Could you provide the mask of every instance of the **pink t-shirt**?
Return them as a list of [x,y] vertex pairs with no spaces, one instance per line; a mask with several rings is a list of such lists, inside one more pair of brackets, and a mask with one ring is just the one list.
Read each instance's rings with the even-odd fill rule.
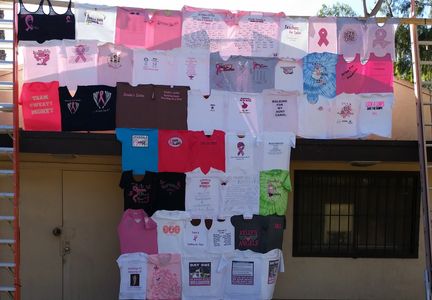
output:
[[41,82],[25,83],[23,85],[20,100],[20,104],[22,104],[22,109],[24,125],[24,129],[30,131],[61,131],[61,114],[58,89],[59,85],[58,80],[46,83]]
[[181,282],[181,254],[166,253],[164,254],[156,254],[148,256],[147,275],[147,299],[152,300],[180,300],[182,295]]
[[149,254],[153,254],[158,253],[157,234],[157,224],[149,217],[147,215],[143,209],[127,209],[123,214],[122,218],[118,226],[118,232],[120,243],[120,250],[122,254],[126,253],[143,252]]
[[363,64],[360,60],[360,56],[358,53],[352,62],[346,62],[343,57],[339,54],[336,70],[336,94],[347,93],[359,94],[362,93],[393,93],[393,63],[389,54],[383,57],[378,57],[371,53],[367,62]]
[[132,83],[132,68],[133,50],[121,45],[117,45],[110,43],[106,43],[98,46],[98,84],[102,85],[115,86],[117,82],[123,82]]
[[365,66],[365,70],[364,72],[366,80],[360,92],[361,93],[393,93],[393,62],[389,53],[382,57],[378,57],[373,53],[371,53],[367,62]]
[[317,52],[320,53],[324,52],[337,53],[337,32],[336,17],[309,17],[309,53]]
[[137,8],[133,8],[119,7],[117,11],[116,32],[115,43],[133,47],[140,47],[152,50],[166,50],[176,48],[181,46],[181,35],[182,19],[181,12],[177,11],[171,11],[153,10]]
[[336,94],[338,95],[342,93],[360,93],[365,81],[365,75],[364,73],[365,69],[365,65],[361,63],[359,54],[357,54],[353,60],[349,62],[345,60],[343,55],[338,55],[338,61],[336,67]]

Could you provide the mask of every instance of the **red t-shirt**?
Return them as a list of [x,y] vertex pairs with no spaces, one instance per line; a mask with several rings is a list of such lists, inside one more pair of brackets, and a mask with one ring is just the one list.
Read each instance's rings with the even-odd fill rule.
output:
[[24,129],[30,131],[61,131],[61,112],[59,98],[59,81],[53,81],[49,82],[41,82],[23,83],[20,101],[21,106],[22,104],[22,110],[24,125]]
[[211,167],[218,170],[225,172],[225,132],[218,130],[214,130],[211,135],[207,135],[202,131],[194,131],[194,144],[192,148],[193,166],[192,170],[200,167],[203,173],[208,173]]
[[192,170],[192,150],[194,135],[193,131],[181,130],[158,130],[158,149],[159,153],[158,162],[158,172],[173,172],[184,173]]

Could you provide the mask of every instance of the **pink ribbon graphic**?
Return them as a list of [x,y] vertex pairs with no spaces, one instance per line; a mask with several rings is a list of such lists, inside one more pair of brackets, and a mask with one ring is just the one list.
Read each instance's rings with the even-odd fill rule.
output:
[[86,57],[84,55],[86,51],[85,46],[83,45],[77,45],[75,48],[75,52],[77,56],[76,56],[75,60],[76,64],[81,58],[83,62],[86,62]]
[[376,30],[375,34],[375,38],[373,41],[373,46],[374,48],[379,45],[380,46],[383,48],[385,48],[390,42],[385,40],[387,33],[385,29],[379,28],[381,29]]
[[24,30],[29,31],[34,29],[33,25],[34,19],[32,15],[26,15],[25,19],[26,29]]
[[237,156],[244,156],[244,152],[245,144],[242,142],[238,142],[237,145],[238,151]]
[[71,16],[66,16],[66,23],[71,23]]
[[321,28],[318,33],[320,37],[320,41],[319,39],[318,44],[321,48],[322,44],[325,44],[325,46],[328,46],[329,42],[327,39],[328,32],[327,31],[325,28]]
[[103,91],[99,91],[99,99],[98,101],[100,105],[100,107],[104,107],[105,105],[105,101],[104,96],[103,98],[104,93]]

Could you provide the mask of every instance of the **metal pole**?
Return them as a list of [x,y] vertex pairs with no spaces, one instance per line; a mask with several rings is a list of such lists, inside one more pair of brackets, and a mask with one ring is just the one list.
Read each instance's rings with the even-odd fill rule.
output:
[[[426,299],[431,300],[431,279],[432,263],[431,254],[432,250],[431,237],[431,227],[430,212],[428,174],[428,168],[426,139],[424,129],[422,91],[420,68],[419,64],[420,60],[418,42],[417,26],[414,22],[410,24],[411,47],[412,55],[414,90],[416,101],[417,122],[418,134],[419,161],[420,165],[421,187],[421,195],[422,211],[424,231],[425,261],[426,266],[424,278]],[[411,18],[415,18],[416,14],[415,0],[411,0]]]
[[14,260],[15,264],[14,285],[15,289],[14,300],[20,300],[21,298],[20,260],[20,223],[19,196],[20,192],[19,161],[19,124],[18,81],[18,49],[17,10],[17,5],[16,0],[13,0],[13,150],[13,166],[14,174],[13,176],[14,192],[13,204],[14,222],[13,221],[15,245],[14,243]]

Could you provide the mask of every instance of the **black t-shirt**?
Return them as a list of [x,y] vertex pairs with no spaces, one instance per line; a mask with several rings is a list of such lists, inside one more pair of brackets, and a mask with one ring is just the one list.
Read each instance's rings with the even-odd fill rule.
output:
[[157,198],[156,205],[158,210],[174,210],[185,211],[185,183],[186,175],[183,173],[165,172],[157,173]]
[[250,250],[261,253],[265,253],[274,249],[282,249],[284,228],[286,228],[286,223],[285,216],[279,216],[275,215],[265,216],[254,215],[252,219],[246,219],[240,215],[231,217],[231,221],[235,229],[235,249],[244,250],[250,249]]
[[273,215],[264,216],[265,222],[265,232],[266,230],[265,237],[266,242],[265,244],[265,248],[263,249],[264,253],[270,251],[274,249],[282,249],[283,241],[283,235],[286,228],[286,220],[285,216]]
[[75,39],[75,17],[71,9],[71,0],[67,10],[64,14],[57,14],[54,10],[50,1],[48,0],[47,1],[49,9],[49,13],[45,15],[43,8],[44,0],[41,0],[38,9],[34,12],[28,11],[24,6],[22,0],[19,0],[20,6],[18,17],[18,40],[23,40],[36,41],[40,43],[48,40],[59,39]]
[[143,209],[150,217],[156,210],[155,204],[156,196],[156,191],[155,187],[156,173],[150,172],[146,172],[144,176],[140,180],[136,180],[133,175],[132,171],[124,171],[122,174],[119,186],[124,190],[124,210],[131,209]]
[[264,251],[266,247],[265,245],[264,226],[264,216],[255,215],[250,219],[245,219],[242,215],[239,215],[231,217],[231,222],[235,229],[235,249],[244,250],[248,249],[256,252],[265,253]]
[[74,96],[71,95],[67,87],[60,87],[59,92],[62,120],[62,131],[84,131],[111,130],[115,129],[116,95],[116,88],[114,87],[102,85],[95,85],[93,86],[78,86]]

